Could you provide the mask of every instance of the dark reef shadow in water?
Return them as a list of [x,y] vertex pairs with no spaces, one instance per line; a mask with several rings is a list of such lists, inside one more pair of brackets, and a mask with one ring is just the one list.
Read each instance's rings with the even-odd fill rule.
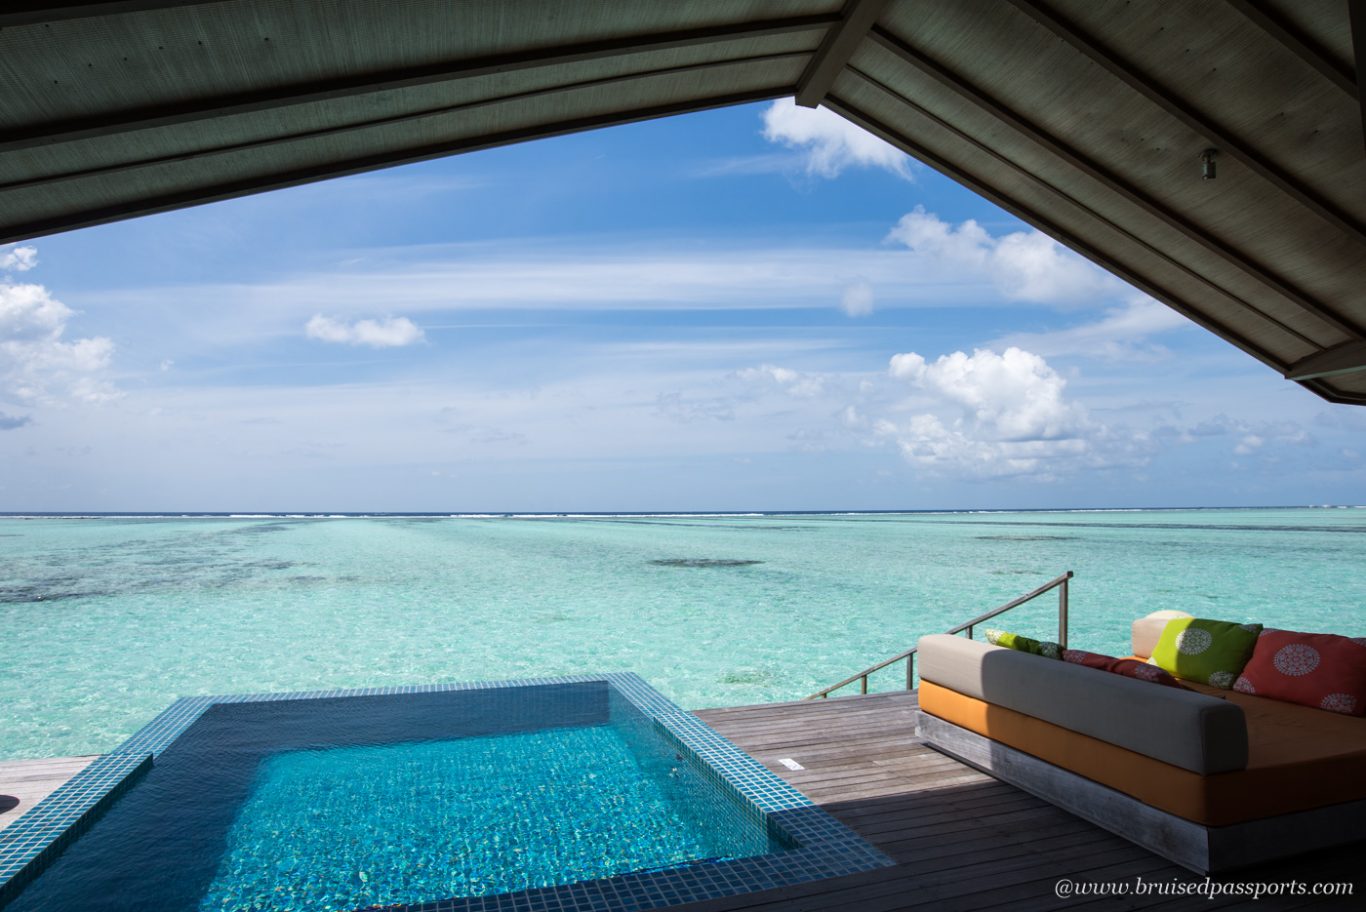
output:
[[672,558],[668,559],[656,559],[648,562],[653,565],[666,567],[689,568],[734,567],[742,567],[763,564],[761,560],[726,559],[683,558]]
[[34,604],[112,595],[115,593],[103,591],[55,589],[42,586],[0,586],[0,604]]

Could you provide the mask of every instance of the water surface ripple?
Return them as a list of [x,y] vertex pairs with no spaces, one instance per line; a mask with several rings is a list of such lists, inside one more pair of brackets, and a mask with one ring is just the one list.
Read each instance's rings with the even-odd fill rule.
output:
[[[921,634],[940,631],[1073,568],[1072,645],[1112,653],[1124,651],[1131,618],[1163,607],[1287,628],[1366,635],[1366,535],[1366,509],[1075,513],[516,518],[0,518],[0,643],[0,759],[70,755],[107,751],[179,695],[268,690],[302,690],[634,670],[686,708],[795,699],[912,645]],[[1008,628],[1039,637],[1055,634],[1056,602],[1047,598],[1011,614]],[[880,686],[895,686],[902,670],[894,668]]]

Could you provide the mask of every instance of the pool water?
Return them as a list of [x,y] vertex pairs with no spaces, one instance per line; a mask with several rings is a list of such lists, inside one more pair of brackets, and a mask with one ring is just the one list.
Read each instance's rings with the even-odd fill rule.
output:
[[486,895],[568,883],[707,859],[766,854],[774,849],[766,834],[735,814],[680,758],[616,725],[437,742],[293,752],[269,758],[227,837],[227,852],[200,908],[205,910],[261,908],[272,901],[282,908],[351,909],[370,904]]
[[600,685],[559,685],[410,695],[222,704],[211,707],[158,757],[154,766],[7,907],[15,912],[46,910],[335,910],[498,894],[694,864],[783,852],[794,847],[690,756],[620,695]]

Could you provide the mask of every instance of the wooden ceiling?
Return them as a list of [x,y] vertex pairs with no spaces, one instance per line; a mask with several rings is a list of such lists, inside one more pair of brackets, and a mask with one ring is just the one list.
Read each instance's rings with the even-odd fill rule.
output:
[[[1330,401],[1366,404],[1366,161],[1361,82],[1366,0],[587,0],[572,3],[538,0],[7,0],[0,13],[0,243],[430,158],[620,123],[785,96],[832,109],[984,196]],[[1202,179],[1202,154],[1213,150],[1216,178]]]

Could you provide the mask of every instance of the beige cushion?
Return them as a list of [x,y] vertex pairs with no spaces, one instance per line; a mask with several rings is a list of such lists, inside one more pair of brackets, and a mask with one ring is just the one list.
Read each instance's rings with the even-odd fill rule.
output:
[[1184,611],[1170,610],[1160,610],[1134,621],[1131,628],[1132,640],[1132,654],[1139,658],[1146,659],[1150,657],[1168,621],[1174,619],[1192,617]]
[[932,635],[920,638],[918,654],[920,677],[962,694],[1019,712],[1197,773],[1206,774],[1245,769],[1248,757],[1247,727],[1242,709],[1232,703],[1192,691],[1162,686],[1061,661],[1010,650],[956,636]]

